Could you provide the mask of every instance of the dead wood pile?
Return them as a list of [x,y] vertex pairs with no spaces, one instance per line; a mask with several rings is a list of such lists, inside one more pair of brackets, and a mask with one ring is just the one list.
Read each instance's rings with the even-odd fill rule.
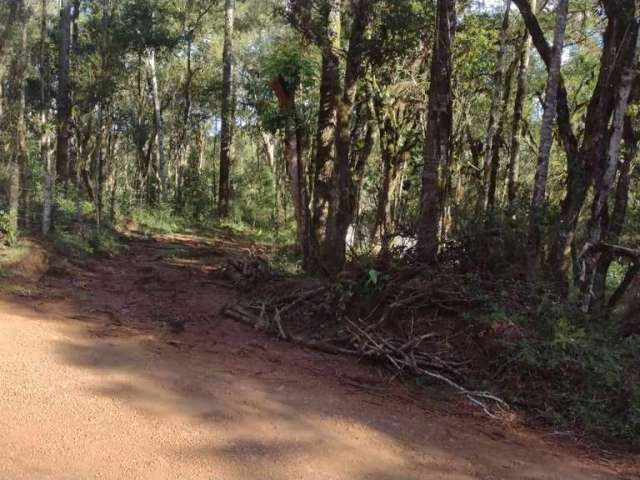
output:
[[391,370],[393,376],[408,375],[432,379],[447,385],[491,416],[507,408],[505,402],[490,393],[468,387],[469,361],[459,356],[451,342],[453,336],[465,335],[464,331],[444,334],[416,321],[420,312],[449,315],[466,311],[479,301],[464,279],[451,274],[426,275],[418,269],[401,271],[385,280],[384,285],[366,286],[366,293],[358,291],[361,286],[351,278],[345,278],[337,284],[319,283],[295,288],[295,283],[282,277],[264,278],[267,273],[262,262],[251,261],[243,264],[234,261],[226,270],[233,274],[234,283],[245,286],[266,282],[271,285],[271,294],[258,293],[236,304],[227,306],[224,311],[227,316],[254,328],[274,334],[283,340],[332,354],[347,354],[381,363]]

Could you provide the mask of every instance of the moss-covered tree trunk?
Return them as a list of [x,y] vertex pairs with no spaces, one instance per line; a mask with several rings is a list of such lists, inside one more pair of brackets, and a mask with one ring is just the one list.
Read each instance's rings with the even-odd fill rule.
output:
[[436,262],[439,246],[439,230],[441,206],[440,170],[442,165],[448,164],[450,152],[450,140],[452,125],[452,93],[451,86],[452,64],[452,46],[456,25],[455,0],[438,0],[436,11],[436,30],[434,38],[427,116],[426,138],[424,148],[424,164],[422,176],[421,211],[418,224],[418,235],[417,254],[420,261],[431,264]]
[[312,241],[314,258],[320,256],[319,247],[323,240],[327,217],[327,209],[330,201],[329,192],[335,156],[336,122],[336,109],[341,90],[340,81],[341,17],[341,0],[328,0],[321,5],[323,27],[320,37],[320,43],[322,58],[320,85],[320,98],[317,127],[316,142],[316,152],[313,169],[312,222]]
[[365,48],[365,33],[370,21],[372,4],[370,0],[357,0],[352,3],[354,21],[351,27],[342,93],[337,106],[336,122],[337,121],[335,146],[336,156],[334,172],[330,190],[330,198],[326,231],[323,253],[323,268],[332,277],[343,269],[346,259],[346,237],[356,209],[355,200],[359,197],[354,190],[360,187],[359,182],[354,181],[356,172],[352,169],[352,123],[358,86],[364,72],[363,63]]
[[[635,21],[633,15],[629,15],[630,9],[635,9],[633,0],[625,0],[618,3],[608,2],[604,4],[607,22],[603,37],[603,45],[597,82],[587,109],[583,138],[577,155],[567,157],[567,184],[565,197],[562,202],[560,216],[556,229],[556,234],[551,246],[549,258],[549,266],[559,290],[566,295],[569,290],[569,275],[572,263],[571,250],[574,246],[577,227],[590,188],[594,179],[600,176],[597,171],[603,159],[607,157],[608,135],[609,126],[620,88],[622,67],[623,63],[619,61],[623,53],[624,45],[629,41],[630,25]],[[577,265],[573,265],[573,271],[578,272]],[[574,278],[575,283],[580,279]]]

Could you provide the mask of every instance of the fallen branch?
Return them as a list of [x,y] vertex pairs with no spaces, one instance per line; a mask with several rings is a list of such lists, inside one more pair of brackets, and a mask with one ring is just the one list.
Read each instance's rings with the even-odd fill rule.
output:
[[507,403],[498,397],[488,392],[469,390],[450,378],[429,368],[433,364],[426,365],[423,357],[417,357],[413,349],[407,354],[403,349],[394,347],[390,341],[380,336],[376,336],[362,328],[354,322],[349,320],[349,325],[354,331],[354,337],[359,344],[359,348],[364,356],[386,359],[399,372],[408,371],[419,376],[427,376],[445,383],[463,395],[470,401],[481,408],[490,417],[495,417],[485,402],[490,399],[501,410],[509,409]]
[[[466,362],[447,361],[420,348],[427,342],[433,347],[440,347],[442,341],[436,333],[427,333],[420,335],[412,335],[407,339],[400,339],[386,336],[381,333],[345,318],[347,335],[329,340],[311,340],[299,335],[293,335],[286,330],[284,323],[284,313],[292,311],[294,307],[319,294],[328,292],[324,286],[292,295],[287,295],[286,302],[278,301],[274,304],[267,305],[263,303],[250,305],[246,307],[236,305],[227,307],[222,311],[229,316],[254,328],[271,332],[283,340],[308,348],[331,354],[345,354],[385,363],[394,371],[394,377],[403,373],[432,378],[446,384],[465,397],[490,417],[495,417],[495,410],[504,410],[509,407],[502,399],[488,392],[471,390],[464,387],[460,380],[463,376],[458,368]],[[259,311],[259,315],[255,314],[250,310]]]

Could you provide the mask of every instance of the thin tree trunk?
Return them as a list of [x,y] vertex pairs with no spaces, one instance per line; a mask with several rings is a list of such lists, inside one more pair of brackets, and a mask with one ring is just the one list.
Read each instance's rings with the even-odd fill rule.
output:
[[310,267],[311,246],[310,241],[310,215],[308,205],[308,194],[304,177],[305,170],[299,136],[297,132],[297,124],[295,98],[295,92],[287,90],[285,81],[280,77],[271,81],[272,88],[279,100],[280,110],[286,117],[284,136],[285,157],[290,184],[296,222],[298,243],[302,251],[303,268],[306,272]]
[[504,90],[505,59],[507,44],[507,38],[509,23],[511,0],[504,0],[504,11],[500,37],[500,41],[497,59],[497,66],[494,78],[494,87],[489,115],[489,121],[485,146],[484,163],[483,167],[484,171],[483,200],[483,211],[487,211],[490,206],[491,200],[491,177],[493,169],[494,153],[494,144],[498,130],[500,119],[499,120]]
[[18,224],[20,193],[20,184],[21,170],[26,165],[28,157],[25,116],[25,74],[28,63],[27,38],[27,10],[24,0],[16,0],[16,26],[14,34],[11,64],[9,70],[9,87],[7,91],[10,105],[8,109],[9,123],[11,130],[9,146],[10,154],[9,215],[9,226],[10,240],[15,240],[18,234]]
[[51,227],[51,214],[54,196],[55,176],[54,165],[50,157],[50,143],[49,134],[47,130],[48,102],[47,94],[49,81],[47,72],[48,67],[46,59],[47,17],[47,0],[42,0],[41,5],[41,32],[39,56],[40,90],[40,148],[41,160],[45,174],[43,200],[42,234],[46,236],[49,232]]
[[534,188],[529,220],[528,252],[527,263],[527,274],[529,281],[533,282],[537,278],[542,240],[542,224],[544,212],[549,161],[553,139],[553,131],[557,109],[558,88],[560,81],[560,72],[562,61],[562,55],[568,12],[568,0],[559,0],[556,11],[556,25],[554,35],[554,43],[551,63],[549,69],[548,80],[545,97],[545,105],[541,128],[538,158],[534,184]]
[[150,48],[148,54],[148,58],[149,76],[151,81],[152,97],[154,109],[154,115],[156,131],[157,155],[157,168],[159,184],[158,186],[159,192],[158,200],[163,201],[166,199],[167,177],[167,166],[164,147],[164,128],[162,116],[160,95],[157,75],[156,56],[155,48]]
[[392,165],[393,161],[389,152],[382,149],[381,155],[382,169],[382,177],[380,186],[378,188],[378,192],[376,200],[376,212],[370,235],[372,242],[375,242],[379,236],[381,243],[381,251],[384,253],[388,244],[386,240],[387,232],[386,226],[387,222],[387,214],[392,178]]
[[[525,37],[521,48],[517,78],[517,82],[512,125],[512,132],[511,147],[507,177],[507,201],[509,211],[514,211],[519,185],[521,144],[524,127],[523,117],[524,115],[524,106],[528,91],[528,73],[530,61],[531,43],[531,36],[525,26]],[[531,0],[531,7],[534,13],[536,9],[536,0]]]
[[70,67],[70,61],[72,6],[71,0],[62,0],[58,32],[59,36],[58,51],[58,70],[57,111],[57,135],[56,158],[56,169],[59,179],[66,184],[69,180],[71,175],[70,169],[69,146],[71,134],[71,112],[72,114]]
[[418,235],[417,254],[420,261],[431,264],[436,262],[439,246],[439,225],[441,206],[440,168],[449,162],[451,132],[452,128],[452,95],[451,86],[452,64],[452,46],[456,25],[455,0],[438,0],[436,11],[436,31],[434,42],[427,114],[426,137],[424,151],[424,164],[422,176],[421,211],[418,226]]
[[487,188],[486,206],[485,208],[487,212],[493,212],[495,208],[498,179],[498,175],[500,166],[500,157],[501,149],[504,145],[504,126],[507,119],[507,113],[511,97],[512,85],[512,80],[515,66],[515,62],[510,65],[503,80],[504,84],[502,98],[502,107],[499,116],[498,126],[492,146],[493,151],[492,154],[491,166],[489,174],[489,182]]
[[[588,183],[586,176],[586,168],[580,156],[578,140],[573,131],[567,93],[562,75],[560,75],[557,97],[557,118],[558,130],[566,156],[567,166],[567,195],[563,203],[562,221],[559,227],[548,258],[548,264],[556,279],[560,292],[564,294],[568,293],[566,282],[566,273],[568,268],[567,255],[573,240],[572,232],[577,221],[577,215],[571,219],[571,210],[576,210],[570,205],[582,205]],[[531,38],[532,42],[544,63],[548,71],[550,71],[553,55],[552,48],[549,44],[531,7],[528,0],[513,0],[519,9]],[[595,99],[597,94],[593,93]]]
[[226,217],[229,213],[231,191],[230,178],[230,173],[232,158],[234,117],[234,99],[233,74],[234,68],[233,39],[235,8],[235,0],[225,0],[225,14],[223,60],[223,76],[221,138],[218,199],[218,212],[221,217]]

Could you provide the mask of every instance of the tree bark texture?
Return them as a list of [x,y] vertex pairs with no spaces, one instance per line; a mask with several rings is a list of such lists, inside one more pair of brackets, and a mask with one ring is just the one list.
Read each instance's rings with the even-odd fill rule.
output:
[[233,42],[235,10],[235,0],[225,0],[225,13],[223,59],[223,81],[221,123],[221,141],[219,175],[218,204],[218,212],[221,217],[226,217],[229,213],[231,194],[231,183],[230,172],[232,160],[234,116],[235,104],[233,86],[234,65]]
[[554,34],[554,43],[545,96],[545,105],[540,134],[539,148],[529,220],[529,226],[527,260],[527,278],[532,282],[536,280],[539,264],[542,239],[542,226],[546,200],[546,192],[549,161],[553,139],[553,132],[557,110],[558,89],[560,82],[560,74],[564,41],[568,12],[568,0],[560,0],[556,9],[556,24]]
[[418,240],[417,249],[418,259],[424,263],[431,264],[436,262],[439,246],[439,229],[441,193],[440,182],[440,170],[442,165],[448,164],[450,151],[450,140],[452,125],[452,95],[451,86],[452,64],[452,46],[456,25],[455,0],[438,0],[436,11],[436,32],[434,40],[428,103],[427,111],[426,138],[424,148],[424,164],[422,176],[421,211],[418,223]]

